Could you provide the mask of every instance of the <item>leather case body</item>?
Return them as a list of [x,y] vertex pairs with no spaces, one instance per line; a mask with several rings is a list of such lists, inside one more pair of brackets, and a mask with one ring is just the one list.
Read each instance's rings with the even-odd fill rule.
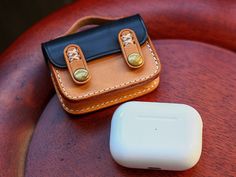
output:
[[[124,18],[106,23],[100,26],[95,27],[73,34],[61,37],[42,44],[43,53],[51,71],[52,78],[57,94],[64,109],[71,114],[81,114],[90,112],[132,99],[150,92],[158,86],[159,82],[159,75],[161,67],[159,59],[149,37],[148,36],[146,28],[142,19],[138,14],[130,17]],[[65,47],[70,44],[75,44],[79,46],[83,52],[89,71],[91,78],[87,83],[80,85],[76,84],[72,79],[65,61],[63,52]],[[134,31],[137,37],[138,42],[140,46],[142,55],[144,62],[143,66],[139,68],[130,68],[125,61],[118,39],[119,32],[123,29],[130,29]]]

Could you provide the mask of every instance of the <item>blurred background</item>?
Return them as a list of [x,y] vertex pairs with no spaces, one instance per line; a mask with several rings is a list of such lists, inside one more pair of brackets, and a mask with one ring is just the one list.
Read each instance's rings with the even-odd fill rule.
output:
[[0,32],[0,54],[5,49],[22,33],[30,27],[35,23],[41,19],[62,6],[73,2],[75,0],[23,0],[25,1],[14,0],[8,1],[10,0],[1,0],[0,11],[0,27],[1,25]]

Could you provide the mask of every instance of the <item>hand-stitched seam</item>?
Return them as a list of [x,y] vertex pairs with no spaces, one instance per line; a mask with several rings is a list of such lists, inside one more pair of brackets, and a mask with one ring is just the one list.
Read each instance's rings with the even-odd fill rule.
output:
[[62,89],[66,96],[67,97],[73,99],[78,99],[88,97],[86,96],[91,96],[96,94],[100,94],[106,91],[121,87],[122,86],[128,85],[128,84],[132,83],[136,83],[140,81],[142,81],[148,79],[157,73],[159,68],[157,58],[154,53],[150,45],[147,40],[147,46],[149,50],[150,51],[156,65],[156,69],[153,73],[148,76],[137,79],[117,85],[107,88],[97,91],[96,91],[79,96],[72,96],[67,92],[61,79],[59,71],[55,68],[56,74]]
[[115,99],[100,103],[100,104],[93,105],[89,107],[85,108],[79,109],[74,110],[69,108],[65,105],[63,100],[60,94],[59,95],[59,99],[64,109],[71,112],[86,112],[90,110],[94,110],[92,109],[96,108],[98,109],[105,105],[109,104],[110,103],[115,103],[113,104],[117,103],[124,98],[131,97],[144,93],[152,89],[157,83],[155,80],[154,82],[151,86],[147,88],[136,92],[131,94],[125,95]]

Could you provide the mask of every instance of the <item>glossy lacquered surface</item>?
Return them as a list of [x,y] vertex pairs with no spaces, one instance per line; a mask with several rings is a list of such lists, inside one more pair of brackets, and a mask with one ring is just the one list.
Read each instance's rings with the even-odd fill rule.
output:
[[[138,176],[200,176],[231,176],[235,174],[233,166],[235,153],[234,154],[235,134],[232,127],[235,125],[234,114],[235,116],[235,95],[234,91],[235,87],[235,71],[234,66],[236,65],[235,54],[231,52],[215,47],[197,42],[167,40],[165,41],[154,42],[160,57],[162,59],[163,69],[159,88],[153,92],[135,100],[145,101],[174,102],[187,104],[196,108],[201,115],[204,123],[203,133],[203,146],[201,159],[195,167],[187,171],[183,172],[152,171],[128,169],[120,166],[113,161],[109,151],[109,137],[111,120],[113,113],[118,106],[114,106],[97,112],[82,116],[71,117],[63,111],[57,98],[53,97],[40,117],[33,135],[26,160],[26,176],[45,176],[49,175],[62,176],[124,176],[134,177]],[[229,61],[232,65],[227,65]]]
[[[0,66],[0,161],[0,176],[32,176],[36,177],[47,176],[117,176],[171,176],[184,177],[195,176],[199,177],[206,176],[235,176],[235,155],[236,134],[234,128],[236,121],[235,117],[236,113],[236,56],[235,52],[236,48],[236,14],[234,1],[204,1],[196,0],[175,2],[171,1],[153,1],[141,0],[136,3],[132,1],[89,1],[81,0],[59,10],[35,25],[22,35],[1,55]],[[204,121],[203,138],[203,151],[200,162],[193,168],[184,172],[151,171],[127,169],[117,165],[112,159],[109,152],[109,135],[111,118],[116,106],[83,116],[73,117],[64,112],[55,94],[40,47],[41,43],[61,35],[80,17],[91,14],[113,16],[130,15],[137,12],[141,14],[147,26],[149,34],[153,40],[163,66],[160,85],[157,90],[135,100],[166,102],[178,102],[188,104],[196,108],[200,113]],[[174,38],[179,40],[159,40]],[[181,40],[187,39],[192,41]]]

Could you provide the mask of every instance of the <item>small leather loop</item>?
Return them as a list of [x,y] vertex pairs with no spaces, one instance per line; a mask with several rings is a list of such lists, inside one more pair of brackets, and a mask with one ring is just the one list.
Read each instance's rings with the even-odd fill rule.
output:
[[120,31],[118,35],[118,39],[123,55],[125,60],[127,64],[130,68],[140,68],[144,63],[144,59],[140,45],[136,35],[134,31],[130,29],[124,29]]
[[90,75],[86,60],[85,59],[83,53],[81,49],[78,45],[74,44],[69,44],[71,45],[66,46],[64,50],[64,57],[67,64],[68,70],[73,80],[76,84],[84,84],[88,82],[91,76]]
[[114,21],[120,18],[111,18],[107,17],[93,16],[87,16],[82,18],[81,18],[76,21],[67,31],[65,34],[66,35],[72,34],[76,32],[81,28],[88,25],[100,25],[104,24],[108,22]]
[[[65,60],[67,64],[68,69],[72,78],[75,83],[80,84],[84,84],[88,82],[91,76],[90,75],[88,68],[87,63],[84,57],[83,53],[81,49],[78,45],[72,44],[70,45],[68,45],[64,50],[64,54]],[[89,25],[101,25],[108,22],[113,21],[119,19],[117,18],[110,18],[95,16],[87,16],[77,20],[67,31],[64,35],[67,35],[72,34],[76,32],[82,27]],[[75,53],[78,52],[78,58],[77,58],[74,60],[70,60],[68,56],[68,49],[71,48],[72,48],[72,54],[73,52]],[[86,75],[87,78],[86,79],[85,77],[85,73]],[[81,80],[79,79],[84,79],[85,78],[85,80]],[[77,50],[75,52],[73,50]]]

